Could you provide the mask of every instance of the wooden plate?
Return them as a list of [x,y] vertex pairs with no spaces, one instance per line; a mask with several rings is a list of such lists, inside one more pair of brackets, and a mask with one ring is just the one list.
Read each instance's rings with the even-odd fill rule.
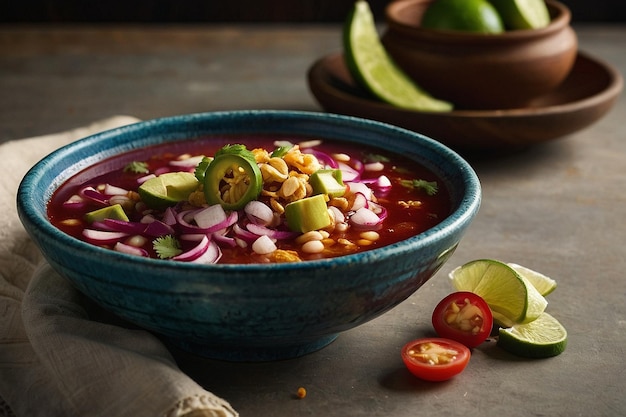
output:
[[621,74],[611,66],[582,53],[578,54],[572,72],[558,89],[537,99],[528,107],[516,109],[498,110],[468,110],[460,109],[444,113],[433,113],[399,109],[376,100],[362,89],[356,86],[346,67],[341,53],[334,53],[321,58],[313,64],[308,73],[309,88],[319,103],[326,111],[376,120],[400,126],[428,136],[458,150],[500,150],[523,147],[562,137],[587,127],[601,118],[610,110],[624,87]]

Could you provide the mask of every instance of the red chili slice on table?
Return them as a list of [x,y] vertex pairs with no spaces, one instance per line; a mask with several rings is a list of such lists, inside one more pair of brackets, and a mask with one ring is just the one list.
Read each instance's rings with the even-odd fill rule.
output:
[[417,377],[429,381],[444,381],[449,379],[463,371],[468,363],[471,355],[469,349],[464,345],[453,340],[442,338],[425,338],[415,340],[408,343],[403,347],[401,354],[403,360],[408,370]]
[[471,292],[462,291],[453,293],[444,298],[434,309],[432,317],[432,323],[435,330],[439,336],[457,341],[470,348],[476,347],[480,344],[488,337],[491,332],[493,324],[493,318],[492,313],[487,303],[479,296]]

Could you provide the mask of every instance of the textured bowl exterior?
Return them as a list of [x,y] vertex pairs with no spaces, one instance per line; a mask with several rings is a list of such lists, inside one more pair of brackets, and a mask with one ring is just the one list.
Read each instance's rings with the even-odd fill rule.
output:
[[[91,136],[59,149],[35,165],[24,178],[18,191],[18,212],[24,226],[54,269],[71,280],[77,288],[106,309],[133,323],[164,336],[175,345],[205,357],[238,361],[274,360],[299,356],[321,348],[331,342],[339,333],[364,323],[391,309],[411,295],[439,269],[454,250],[479,208],[481,195],[479,181],[471,167],[456,154],[440,144],[418,134],[377,122],[337,115],[303,112],[254,110],[184,115],[137,123]],[[97,161],[131,150],[155,144],[214,134],[286,133],[364,143],[400,153],[424,164],[442,177],[452,194],[454,212],[439,225],[417,236],[396,244],[370,251],[337,258],[291,264],[235,265],[195,265],[135,257],[96,247],[68,236],[51,225],[46,217],[46,204],[53,192],[71,176]]]
[[494,35],[489,35],[466,32],[425,29],[420,27],[421,17],[432,0],[397,0],[389,5],[386,10],[387,30],[382,39],[387,50],[397,63],[423,88],[436,97],[451,101],[458,109],[497,109],[520,108],[527,106],[531,100],[554,90],[564,81],[574,65],[578,47],[577,37],[570,25],[571,13],[566,6],[553,0],[546,0],[552,19],[547,27],[535,30],[516,30]]

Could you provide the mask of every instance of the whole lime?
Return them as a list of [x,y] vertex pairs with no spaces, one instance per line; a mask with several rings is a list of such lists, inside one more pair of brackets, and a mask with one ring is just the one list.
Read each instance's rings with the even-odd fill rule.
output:
[[421,26],[425,28],[444,30],[465,31],[489,34],[496,34],[504,32],[504,26],[501,18],[494,6],[486,0],[435,0],[426,10],[422,19]]

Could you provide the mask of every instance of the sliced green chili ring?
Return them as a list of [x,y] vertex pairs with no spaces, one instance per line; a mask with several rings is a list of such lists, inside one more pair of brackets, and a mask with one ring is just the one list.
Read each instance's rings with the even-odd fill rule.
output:
[[[215,157],[208,166],[204,175],[204,191],[206,200],[210,204],[219,204],[226,210],[237,210],[242,208],[249,202],[258,198],[261,192],[263,184],[262,174],[257,164],[252,160],[241,155],[229,153],[224,153]],[[224,198],[227,194],[235,193],[235,196],[230,195]],[[241,190],[245,187],[245,192]]]

